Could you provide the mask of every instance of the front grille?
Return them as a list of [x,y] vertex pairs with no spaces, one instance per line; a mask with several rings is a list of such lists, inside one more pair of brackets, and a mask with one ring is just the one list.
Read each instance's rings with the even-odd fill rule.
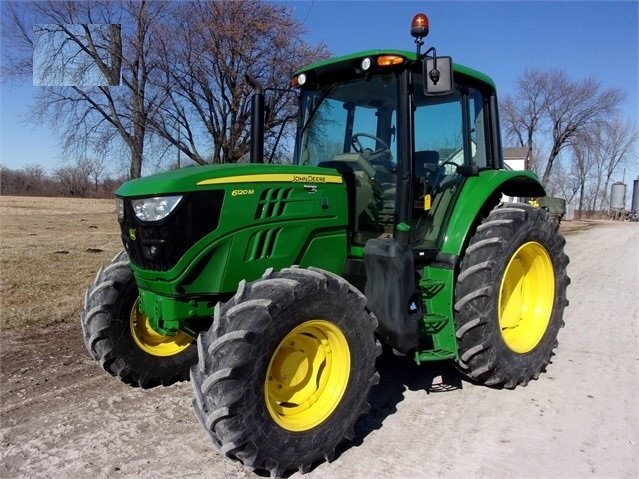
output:
[[134,212],[131,203],[132,198],[125,199],[125,215],[121,225],[123,243],[132,263],[143,269],[157,271],[166,271],[172,268],[192,246],[206,235],[217,228],[224,194],[221,189],[211,191],[201,191],[185,194],[175,210],[166,218],[159,222],[145,222],[139,221]]

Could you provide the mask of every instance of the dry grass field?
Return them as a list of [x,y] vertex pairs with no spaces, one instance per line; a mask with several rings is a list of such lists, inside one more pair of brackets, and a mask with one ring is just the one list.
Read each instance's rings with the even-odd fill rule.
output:
[[78,323],[84,292],[93,279],[98,269],[109,262],[116,253],[122,249],[113,200],[15,197],[0,196],[0,330],[49,325],[57,323]]

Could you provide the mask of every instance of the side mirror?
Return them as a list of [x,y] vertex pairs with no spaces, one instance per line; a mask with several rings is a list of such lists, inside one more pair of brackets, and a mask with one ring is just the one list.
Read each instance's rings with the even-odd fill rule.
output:
[[438,57],[430,58],[424,58],[423,65],[424,87],[424,92],[426,96],[439,95],[444,95],[452,93],[453,89],[453,78],[452,57]]

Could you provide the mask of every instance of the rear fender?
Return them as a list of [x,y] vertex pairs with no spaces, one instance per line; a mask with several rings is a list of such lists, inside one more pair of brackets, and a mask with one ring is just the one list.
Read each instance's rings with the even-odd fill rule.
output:
[[502,201],[502,195],[514,197],[534,197],[545,196],[545,190],[535,175],[528,171],[516,171],[493,170],[482,172],[479,176],[467,178],[450,218],[445,238],[440,251],[443,256],[459,258],[463,255],[463,250],[476,223],[492,209]]

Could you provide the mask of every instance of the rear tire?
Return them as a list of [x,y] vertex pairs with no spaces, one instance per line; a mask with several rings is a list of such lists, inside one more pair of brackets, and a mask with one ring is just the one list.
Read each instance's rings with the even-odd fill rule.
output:
[[123,251],[115,257],[110,264],[99,271],[93,284],[86,292],[84,309],[81,314],[81,321],[85,345],[92,356],[108,372],[130,385],[148,388],[160,385],[167,386],[175,382],[188,379],[190,367],[197,362],[197,348],[193,339],[181,332],[173,336],[163,336],[152,330],[146,320],[146,316],[138,311],[138,289],[132,272],[129,266],[129,256]]
[[566,267],[569,261],[563,250],[566,241],[558,232],[558,225],[544,210],[523,204],[507,204],[492,211],[478,227],[465,252],[455,290],[455,322],[459,354],[458,367],[465,375],[482,384],[510,388],[526,384],[545,370],[556,346],[558,331],[563,325],[563,311],[567,304],[566,289],[570,281],[566,273]]
[[229,302],[216,306],[214,322],[210,330],[200,335],[198,341],[199,363],[191,369],[191,380],[195,392],[194,409],[199,421],[221,452],[255,470],[268,470],[272,476],[279,476],[292,468],[306,473],[316,461],[332,460],[337,444],[354,437],[354,423],[370,409],[367,399],[371,387],[379,381],[374,362],[382,350],[373,335],[378,322],[366,309],[366,297],[340,277],[317,269],[290,268],[277,273],[268,270],[260,281],[241,283],[237,293]]

